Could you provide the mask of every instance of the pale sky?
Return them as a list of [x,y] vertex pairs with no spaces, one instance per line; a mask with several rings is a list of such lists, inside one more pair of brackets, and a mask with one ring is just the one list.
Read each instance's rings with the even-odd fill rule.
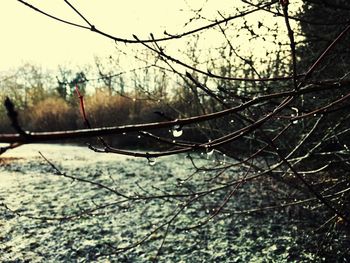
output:
[[[76,28],[60,23],[33,11],[16,0],[1,0],[0,9],[0,30],[1,34],[0,63],[0,71],[8,70],[26,62],[30,62],[48,67],[54,67],[60,64],[78,63],[85,64],[93,61],[94,55],[102,56],[112,53],[115,46],[114,42],[87,30]],[[168,32],[176,33],[182,32],[184,24],[190,16],[189,12],[183,11],[190,7],[182,0],[130,0],[126,1],[116,0],[75,0],[71,3],[87,17],[97,28],[120,37],[132,38],[132,34],[147,38],[151,32],[159,36],[166,28]],[[77,23],[85,24],[62,0],[34,0],[28,2],[50,13]],[[191,0],[191,8],[201,6],[204,1],[200,0]]]
[[[53,70],[59,65],[81,65],[93,63],[95,56],[107,56],[115,51],[115,42],[87,30],[77,28],[55,21],[32,10],[15,0],[1,0],[0,9],[0,31],[1,35],[0,56],[0,71],[8,71],[27,62],[42,66]],[[164,30],[174,34],[184,32],[199,25],[194,23],[187,27],[183,27],[194,14],[188,10],[204,7],[204,14],[218,18],[217,10],[226,15],[231,14],[226,10],[231,10],[242,1],[236,0],[146,0],[71,0],[72,4],[89,20],[99,29],[119,37],[132,39],[132,33],[142,38],[148,38],[150,32],[156,36],[161,37]],[[84,21],[70,9],[63,0],[28,0],[26,1],[49,13],[76,23],[85,25]],[[261,20],[263,18],[255,17],[253,19]],[[200,25],[207,24],[202,21]]]

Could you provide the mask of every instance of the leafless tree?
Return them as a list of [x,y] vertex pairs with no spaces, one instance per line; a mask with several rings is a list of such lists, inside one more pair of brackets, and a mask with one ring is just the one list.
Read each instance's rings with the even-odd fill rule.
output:
[[[107,191],[117,201],[100,204],[90,209],[81,208],[78,212],[63,217],[26,215],[33,219],[65,221],[98,214],[113,206],[137,206],[145,202],[162,201],[175,204],[172,211],[150,229],[146,235],[123,246],[115,246],[109,242],[104,253],[96,254],[94,258],[111,256],[132,250],[151,241],[155,235],[162,233],[153,260],[160,256],[169,232],[185,233],[202,227],[216,220],[238,214],[267,213],[271,211],[289,211],[292,217],[301,216],[318,216],[314,227],[318,227],[322,234],[333,233],[333,239],[326,241],[333,244],[339,235],[343,235],[343,255],[350,254],[344,247],[349,240],[349,165],[349,88],[348,68],[344,69],[345,75],[329,77],[318,73],[326,67],[331,67],[328,57],[348,38],[350,27],[348,22],[339,27],[333,38],[321,52],[310,58],[310,64],[301,66],[299,48],[304,45],[301,33],[291,22],[315,23],[298,17],[300,10],[290,11],[293,6],[288,0],[272,1],[246,1],[230,15],[219,13],[217,19],[201,17],[201,11],[197,10],[198,19],[207,24],[186,32],[174,34],[165,33],[164,37],[156,37],[151,34],[148,39],[141,39],[135,35],[129,39],[111,35],[98,28],[68,1],[64,1],[82,20],[84,24],[76,24],[47,13],[24,1],[18,1],[35,11],[58,21],[128,45],[140,45],[152,53],[155,58],[148,72],[155,74],[151,68],[160,71],[166,76],[171,75],[182,85],[183,91],[178,95],[191,104],[186,108],[182,105],[165,105],[177,114],[170,116],[163,112],[156,112],[163,121],[106,127],[91,127],[83,96],[76,86],[81,113],[86,129],[46,132],[26,132],[18,120],[18,114],[10,98],[6,98],[5,106],[15,134],[0,134],[0,142],[9,144],[1,149],[1,153],[24,144],[86,138],[99,138],[96,145],[89,144],[89,148],[99,154],[118,154],[146,158],[152,166],[158,157],[186,153],[196,172],[180,183],[173,190],[163,189],[146,190],[141,187],[133,194],[125,194],[110,184],[65,173],[50,160],[42,156],[57,175]],[[162,44],[191,36],[199,42],[206,32],[214,32],[221,37],[216,50],[212,47],[203,58],[195,45],[183,53],[187,56],[175,56]],[[264,41],[273,47],[263,58],[255,58],[254,54],[246,55],[234,41],[234,36],[246,31],[251,41],[255,39]],[[153,141],[157,149],[138,151],[115,147],[106,141],[105,136],[121,137],[132,133],[145,141]],[[262,192],[261,200],[254,200],[251,207],[245,207],[238,211],[232,208],[235,198],[248,197],[255,188]],[[270,25],[261,21],[248,19],[255,14],[265,14],[284,18],[284,29],[280,24]],[[151,92],[148,87],[140,85],[137,91],[145,98],[158,101],[165,88],[158,86],[158,93]],[[101,65],[97,64],[100,76],[112,92],[112,72],[105,73]],[[178,226],[177,219],[184,214],[193,216],[192,222],[185,226]],[[212,155],[215,161],[202,165],[197,160],[197,154]],[[167,85],[167,81],[151,76],[154,80],[148,83]],[[24,215],[3,204],[8,209],[20,216]],[[199,174],[203,175],[200,181],[195,177]],[[239,20],[239,27],[234,23]],[[140,83],[147,83],[144,78]]]

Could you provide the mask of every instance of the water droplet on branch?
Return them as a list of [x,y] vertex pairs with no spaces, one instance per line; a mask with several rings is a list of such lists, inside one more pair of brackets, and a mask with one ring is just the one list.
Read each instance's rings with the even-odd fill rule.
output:
[[224,166],[226,163],[226,154],[223,154],[223,158],[222,163]]
[[[297,116],[299,116],[299,109],[295,107],[290,108],[294,111],[295,111],[295,114],[291,114],[291,118],[293,118]],[[293,119],[292,124],[297,124],[298,122],[298,120],[294,120]]]
[[212,150],[207,150],[207,158],[209,159],[214,153],[214,149],[210,149]]
[[180,137],[183,133],[183,131],[180,125],[175,125],[172,129],[172,133],[173,137]]
[[148,159],[148,163],[150,166],[154,166],[156,163],[156,158],[151,157],[149,158]]

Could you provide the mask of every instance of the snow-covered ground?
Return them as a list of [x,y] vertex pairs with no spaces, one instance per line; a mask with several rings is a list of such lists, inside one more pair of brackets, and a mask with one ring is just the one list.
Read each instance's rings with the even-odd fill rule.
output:
[[[211,215],[210,207],[221,204],[230,188],[201,198],[182,209],[183,205],[193,197],[163,197],[138,200],[133,199],[127,200],[122,196],[164,196],[202,190],[209,185],[206,181],[211,176],[202,172],[193,174],[195,170],[188,158],[184,155],[159,158],[154,166],[149,165],[147,160],[110,154],[98,154],[84,147],[68,145],[33,144],[19,147],[2,155],[0,159],[0,246],[0,262],[90,262],[148,262],[155,259],[158,249],[163,246],[156,260],[160,262],[282,262],[315,260],[316,256],[306,251],[303,246],[305,230],[296,228],[281,211],[270,211],[268,215],[246,214],[238,214],[230,212],[252,208],[259,197],[259,191],[255,191],[255,197],[247,194],[248,188],[237,192],[237,196],[228,202],[226,211],[200,227],[189,230],[183,229],[206,221]],[[67,176],[60,175],[39,155],[39,151]],[[146,237],[147,241],[124,252],[117,249],[132,245]],[[200,164],[213,161],[206,158],[196,161]],[[149,236],[157,227],[161,227]],[[166,223],[174,217],[170,224]]]

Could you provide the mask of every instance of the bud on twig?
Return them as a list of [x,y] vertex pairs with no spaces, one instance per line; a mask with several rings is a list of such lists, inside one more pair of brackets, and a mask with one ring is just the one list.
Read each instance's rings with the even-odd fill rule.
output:
[[280,4],[284,7],[288,6],[289,4],[289,0],[280,0]]

